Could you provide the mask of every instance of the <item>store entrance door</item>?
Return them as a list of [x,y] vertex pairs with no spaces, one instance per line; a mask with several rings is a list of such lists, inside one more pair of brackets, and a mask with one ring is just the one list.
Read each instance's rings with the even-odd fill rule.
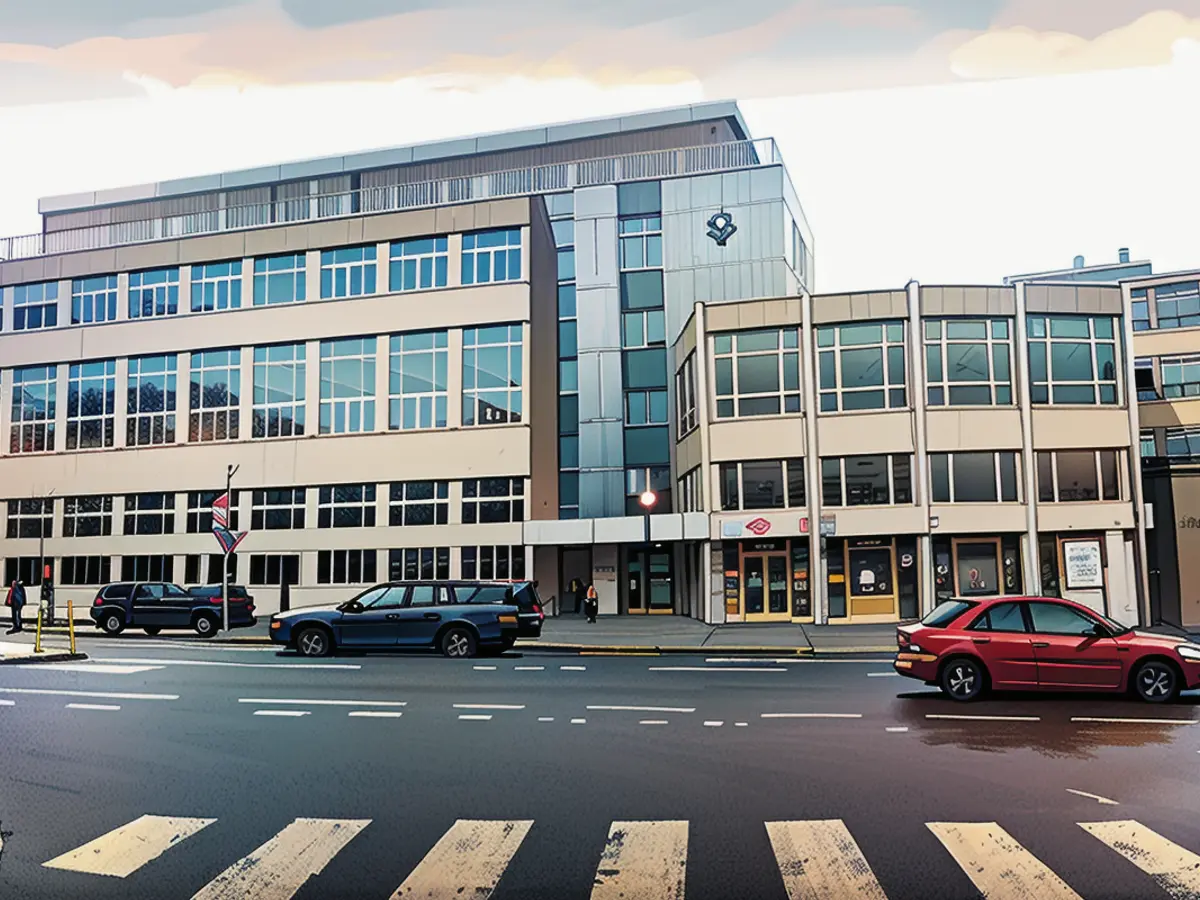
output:
[[860,621],[889,621],[898,618],[899,611],[894,540],[848,540],[846,552],[850,619]]
[[672,554],[668,551],[636,549],[630,551],[628,567],[628,613],[633,614],[673,614],[673,575]]
[[744,622],[791,621],[788,557],[786,553],[747,554],[742,557],[743,613]]

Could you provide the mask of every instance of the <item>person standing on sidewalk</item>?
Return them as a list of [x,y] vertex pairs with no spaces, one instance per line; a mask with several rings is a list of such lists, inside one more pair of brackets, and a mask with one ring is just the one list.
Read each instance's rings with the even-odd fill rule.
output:
[[14,580],[9,589],[6,599],[6,603],[10,608],[12,626],[8,633],[13,634],[23,631],[21,616],[26,600],[25,589],[19,580]]
[[586,596],[584,604],[585,612],[589,623],[595,623],[598,611],[598,595],[594,583],[590,583],[587,588]]
[[575,602],[575,613],[578,614],[584,611],[586,607],[586,586],[582,579],[573,579],[572,586]]

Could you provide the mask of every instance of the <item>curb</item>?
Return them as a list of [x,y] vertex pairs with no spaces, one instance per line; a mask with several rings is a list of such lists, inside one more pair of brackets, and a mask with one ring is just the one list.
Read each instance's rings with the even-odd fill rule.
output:
[[89,656],[85,653],[76,653],[65,652],[61,653],[54,653],[30,654],[25,656],[9,657],[0,660],[0,666],[9,665],[19,665],[53,663],[86,660]]

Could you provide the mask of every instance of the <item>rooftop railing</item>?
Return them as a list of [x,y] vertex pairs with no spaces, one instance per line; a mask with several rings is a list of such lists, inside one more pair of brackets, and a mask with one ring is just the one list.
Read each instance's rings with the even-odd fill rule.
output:
[[0,239],[0,260],[11,260],[287,224],[567,191],[579,187],[715,173],[782,163],[773,138],[759,139],[644,152],[420,182],[364,187],[332,193],[283,198],[282,191],[272,191],[272,199],[241,205],[217,205],[221,195],[212,192],[194,197],[170,198],[179,203],[180,214],[102,224]]

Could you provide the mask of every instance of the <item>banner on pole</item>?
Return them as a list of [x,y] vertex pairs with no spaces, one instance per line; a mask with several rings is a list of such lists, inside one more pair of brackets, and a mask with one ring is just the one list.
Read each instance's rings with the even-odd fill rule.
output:
[[212,518],[214,529],[227,529],[229,522],[229,497],[228,493],[223,493],[212,502],[211,509]]
[[224,553],[228,555],[234,552],[238,546],[248,533],[246,532],[232,532],[225,528],[214,526],[213,532]]

